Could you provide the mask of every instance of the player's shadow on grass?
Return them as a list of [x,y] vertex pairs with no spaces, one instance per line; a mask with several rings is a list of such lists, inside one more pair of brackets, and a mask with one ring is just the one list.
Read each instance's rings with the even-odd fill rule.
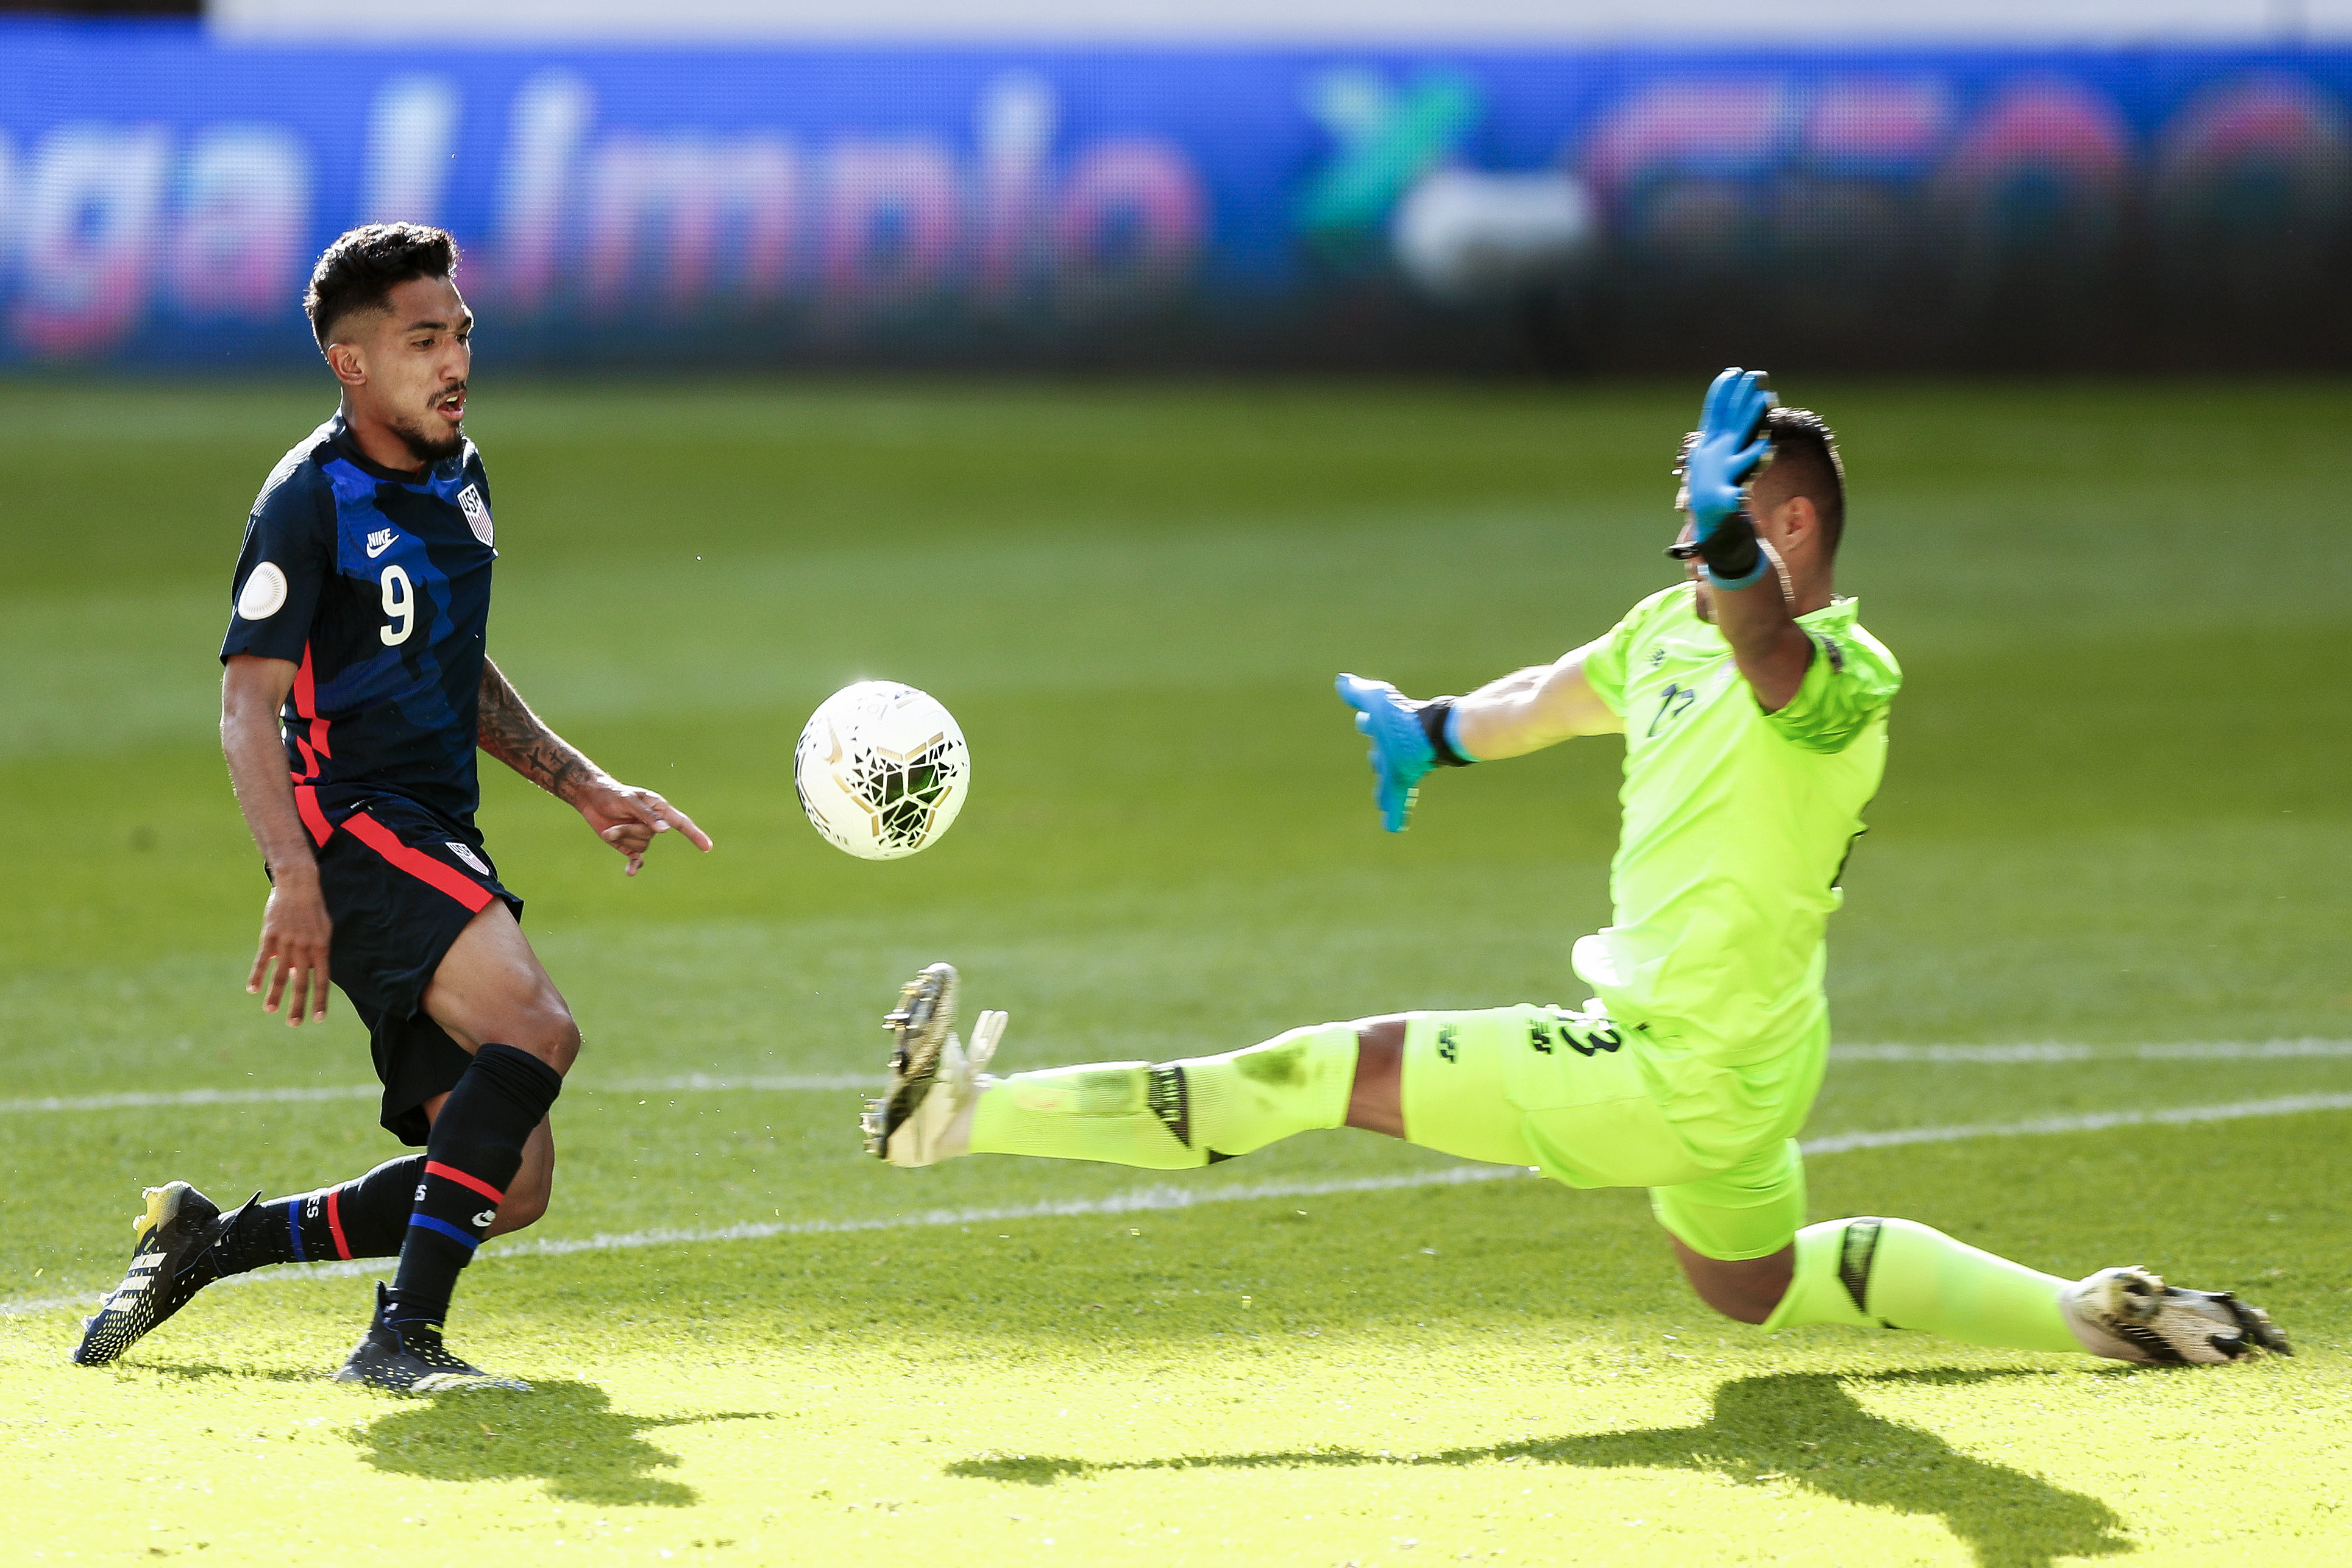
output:
[[680,1461],[640,1435],[660,1427],[727,1420],[765,1419],[765,1413],[727,1412],[681,1417],[643,1417],[614,1412],[604,1390],[583,1383],[538,1381],[531,1395],[504,1395],[489,1391],[450,1395],[414,1405],[371,1423],[353,1437],[367,1462],[377,1469],[429,1479],[468,1481],[499,1479],[540,1479],[556,1499],[604,1505],[690,1506],[698,1500],[693,1489],[654,1472],[676,1467]]
[[1938,1517],[1986,1568],[2043,1568],[2055,1558],[2117,1554],[2137,1550],[2120,1535],[2121,1518],[2097,1500],[1958,1450],[1929,1432],[1874,1415],[1848,1391],[1851,1382],[1960,1384],[2034,1374],[1952,1370],[1849,1379],[1823,1374],[1784,1374],[1739,1378],[1719,1387],[1711,1418],[1702,1425],[1514,1442],[1406,1456],[1336,1449],[1188,1457],[1101,1464],[1041,1456],[977,1458],[948,1466],[949,1475],[1047,1485],[1069,1477],[1118,1470],[1381,1465],[1457,1466],[1496,1460],[1593,1468],[1710,1470],[1748,1484],[1793,1483],[1859,1506]]
[[269,1368],[236,1367],[207,1363],[132,1361],[119,1362],[124,1375],[143,1373],[191,1382],[221,1377],[238,1381],[293,1384],[315,1384],[320,1377],[316,1368]]

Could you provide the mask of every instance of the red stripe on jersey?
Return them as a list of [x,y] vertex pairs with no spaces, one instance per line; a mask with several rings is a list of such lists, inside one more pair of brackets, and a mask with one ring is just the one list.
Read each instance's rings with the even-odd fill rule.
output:
[[327,1197],[326,1214],[332,1240],[340,1259],[349,1260],[352,1255],[339,1219],[339,1189],[330,1189]]
[[332,757],[329,740],[330,722],[317,713],[310,645],[306,642],[302,658],[299,666],[292,691],[297,715],[310,721],[310,734],[307,747],[298,739],[309,768],[305,778],[316,778],[319,772],[318,757]]
[[347,818],[342,827],[393,865],[450,896],[470,911],[478,912],[491,903],[493,893],[449,866],[405,844],[362,810]]
[[323,848],[334,831],[317,802],[315,787],[298,784],[294,790],[298,810],[305,825],[319,846]]
[[504,1197],[503,1193],[480,1179],[457,1168],[436,1161],[428,1160],[425,1169],[427,1176],[437,1176],[458,1184],[486,1197],[494,1205],[502,1204]]

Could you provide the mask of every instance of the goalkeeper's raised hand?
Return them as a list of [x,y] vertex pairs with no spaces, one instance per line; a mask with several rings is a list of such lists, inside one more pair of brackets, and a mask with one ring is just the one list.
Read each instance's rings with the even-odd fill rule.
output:
[[1749,586],[1759,579],[1767,567],[1745,507],[1745,487],[1770,447],[1758,429],[1775,401],[1763,373],[1734,368],[1724,370],[1710,385],[1703,405],[1700,426],[1692,438],[1683,460],[1684,504],[1691,518],[1692,540],[1671,553],[1698,556],[1705,561],[1710,581],[1717,587],[1734,590]]
[[1388,832],[1404,831],[1422,779],[1436,766],[1465,766],[1471,759],[1449,731],[1454,699],[1447,696],[1417,703],[1403,696],[1392,685],[1342,674],[1336,682],[1339,698],[1357,710],[1356,727],[1373,743],[1367,758],[1377,777],[1375,800]]

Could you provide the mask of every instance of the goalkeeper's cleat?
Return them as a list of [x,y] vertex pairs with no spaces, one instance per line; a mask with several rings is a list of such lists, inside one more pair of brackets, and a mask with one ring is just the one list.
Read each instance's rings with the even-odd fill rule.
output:
[[982,1014],[969,1051],[952,1031],[958,977],[951,965],[940,963],[928,967],[903,988],[899,1004],[883,1021],[894,1036],[889,1085],[882,1097],[870,1101],[860,1121],[867,1153],[898,1166],[927,1166],[962,1151],[957,1134],[966,1130],[982,1082],[979,1074],[994,1051],[1006,1019],[1001,1011]]
[[390,1292],[379,1281],[375,1315],[363,1337],[331,1379],[336,1382],[362,1384],[398,1394],[417,1396],[495,1389],[529,1394],[530,1385],[519,1378],[482,1371],[446,1350],[438,1326],[421,1322],[410,1323],[404,1329],[385,1320]]
[[2144,1364],[2219,1364],[2265,1352],[2292,1355],[2288,1341],[2265,1312],[2226,1292],[2212,1293],[2169,1286],[2143,1267],[2105,1269],[2064,1289],[2061,1300],[2071,1327],[2085,1347],[2103,1356]]
[[175,1181],[160,1187],[146,1187],[144,1211],[133,1219],[135,1250],[122,1282],[102,1300],[98,1312],[84,1322],[84,1333],[71,1358],[77,1364],[94,1365],[110,1362],[184,1305],[197,1291],[219,1277],[208,1252],[260,1195],[235,1212],[225,1216],[215,1204],[186,1182]]
[[869,1102],[860,1120],[867,1153],[887,1160],[888,1138],[929,1096],[952,1030],[959,977],[952,965],[942,962],[928,966],[903,987],[898,1006],[883,1019],[883,1028],[893,1035],[894,1044],[888,1063],[889,1082],[883,1097]]
[[882,1158],[896,1166],[909,1168],[935,1164],[968,1153],[972,1122],[982,1093],[997,1081],[980,1071],[993,1054],[1008,1018],[1003,1011],[983,1011],[975,1022],[973,1040],[969,1048],[951,1033],[940,1051],[938,1068],[927,1092],[883,1138]]

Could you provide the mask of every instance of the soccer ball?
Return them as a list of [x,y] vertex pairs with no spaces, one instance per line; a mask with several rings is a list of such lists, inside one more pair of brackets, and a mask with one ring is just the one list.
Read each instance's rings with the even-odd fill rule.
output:
[[812,824],[826,840],[860,859],[885,860],[910,855],[935,841],[955,820],[967,792],[971,769],[969,748],[953,717],[934,697],[903,684],[867,680],[842,688],[817,708],[802,733],[795,752],[795,779],[799,799]]

